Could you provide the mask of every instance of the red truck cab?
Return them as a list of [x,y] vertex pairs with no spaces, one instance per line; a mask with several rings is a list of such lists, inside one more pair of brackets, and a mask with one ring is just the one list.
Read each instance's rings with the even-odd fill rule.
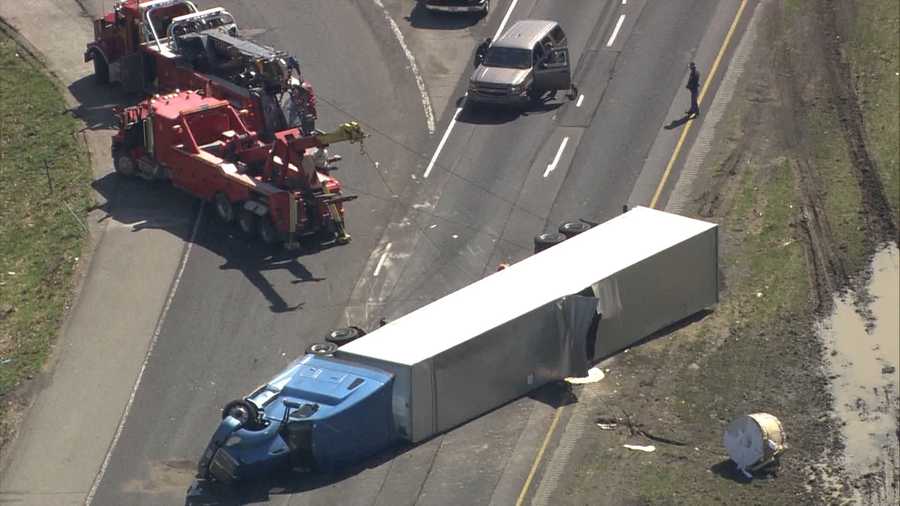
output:
[[146,65],[142,60],[143,47],[152,41],[157,43],[166,36],[169,24],[177,17],[198,12],[194,3],[187,0],[154,0],[142,2],[135,0],[120,0],[115,3],[113,11],[94,21],[94,40],[88,44],[84,56],[84,62],[93,61],[96,79],[99,83],[120,82],[129,89],[140,89],[144,83],[142,77],[153,69],[145,69]]

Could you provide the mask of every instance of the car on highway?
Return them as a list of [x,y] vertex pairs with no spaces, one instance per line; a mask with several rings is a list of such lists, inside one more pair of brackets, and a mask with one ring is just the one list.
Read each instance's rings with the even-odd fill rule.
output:
[[424,7],[428,10],[433,11],[455,13],[479,13],[482,15],[487,15],[490,5],[490,0],[423,0]]
[[554,97],[557,90],[570,90],[574,94],[566,35],[558,22],[546,20],[521,20],[512,25],[508,30],[486,47],[483,56],[476,56],[476,67],[469,80],[467,98],[467,103],[483,103],[509,105],[526,105],[542,98],[549,92]]

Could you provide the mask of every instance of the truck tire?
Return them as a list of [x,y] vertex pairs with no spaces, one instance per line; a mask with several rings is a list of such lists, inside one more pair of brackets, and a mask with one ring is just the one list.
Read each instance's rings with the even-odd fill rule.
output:
[[96,83],[102,85],[106,85],[110,83],[109,67],[107,62],[103,56],[98,51],[94,51],[93,56],[94,78]]
[[239,420],[244,428],[252,429],[256,426],[259,419],[259,412],[255,405],[244,399],[238,399],[232,401],[225,405],[222,412],[222,420],[230,416]]
[[279,239],[277,231],[270,219],[264,217],[258,221],[258,234],[263,243],[269,245],[273,245],[277,243]]
[[257,232],[259,219],[255,214],[245,209],[239,209],[237,219],[238,228],[244,236],[249,238],[254,236]]
[[315,343],[306,348],[306,354],[311,354],[319,356],[331,356],[339,348],[336,344],[328,342],[324,343]]
[[534,237],[534,253],[538,253],[564,241],[566,237],[560,233],[554,233],[542,233]]
[[113,147],[112,152],[113,163],[115,172],[126,177],[133,177],[135,174],[137,169],[135,160],[121,147]]
[[338,346],[342,346],[351,342],[366,334],[363,330],[358,327],[352,326],[348,327],[335,329],[329,332],[325,339],[328,342]]
[[589,225],[583,222],[575,221],[570,222],[565,222],[560,225],[558,229],[558,232],[563,235],[567,238],[570,238],[583,232],[587,231],[590,227]]
[[215,212],[219,219],[224,223],[229,224],[233,222],[235,218],[235,211],[234,207],[225,194],[220,192],[215,195],[214,200]]

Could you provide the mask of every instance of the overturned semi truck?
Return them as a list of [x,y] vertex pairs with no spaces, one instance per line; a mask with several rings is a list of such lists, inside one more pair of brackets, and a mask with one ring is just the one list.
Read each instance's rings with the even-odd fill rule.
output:
[[357,462],[400,442],[417,443],[454,428],[550,382],[585,374],[590,365],[718,302],[718,242],[717,225],[647,208],[638,207],[420,308],[326,354],[308,353],[250,395],[226,406],[221,421],[199,462],[198,478],[227,482],[246,479],[281,468],[329,471]]

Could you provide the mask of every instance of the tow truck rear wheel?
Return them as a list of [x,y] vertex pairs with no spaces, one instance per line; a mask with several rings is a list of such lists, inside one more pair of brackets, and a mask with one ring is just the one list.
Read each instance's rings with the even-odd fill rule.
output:
[[119,174],[123,176],[130,177],[134,176],[136,172],[136,164],[134,159],[121,148],[113,148],[112,153],[114,166],[114,170]]
[[214,200],[216,214],[223,223],[229,224],[233,222],[236,214],[233,206],[226,195],[220,192],[215,195]]
[[258,227],[258,231],[261,241],[268,245],[275,245],[278,241],[278,234],[272,221],[264,216],[263,218],[259,220]]
[[245,209],[241,209],[238,213],[237,222],[241,233],[246,237],[253,237],[257,231],[259,218],[255,214]]

